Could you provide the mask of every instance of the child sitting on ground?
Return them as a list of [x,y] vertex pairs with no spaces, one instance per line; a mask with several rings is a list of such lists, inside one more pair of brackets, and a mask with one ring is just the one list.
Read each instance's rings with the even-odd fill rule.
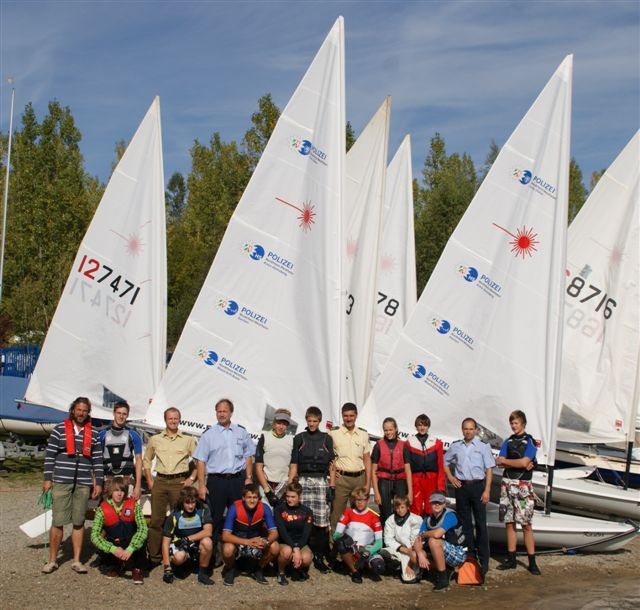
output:
[[362,584],[362,573],[365,568],[369,570],[373,581],[379,582],[385,569],[384,559],[378,554],[382,546],[382,526],[378,515],[368,507],[369,497],[368,490],[364,487],[356,487],[351,494],[351,507],[347,507],[337,524],[333,538],[336,543],[336,547],[350,573],[352,582]]
[[213,530],[211,514],[208,505],[201,505],[198,501],[198,491],[192,487],[186,487],[181,490],[179,500],[174,510],[166,519],[163,530],[162,549],[162,556],[164,568],[163,581],[170,585],[174,579],[174,573],[172,566],[180,567],[181,571],[189,563],[198,565],[198,583],[205,585],[213,585],[213,581],[208,574],[208,568],[212,553],[213,546],[211,537]]
[[95,513],[91,536],[92,543],[97,548],[103,570],[108,578],[115,578],[127,569],[132,569],[132,580],[134,584],[143,584],[143,578],[142,569],[145,563],[144,545],[147,539],[148,529],[140,506],[133,497],[127,497],[128,483],[120,476],[116,476],[111,480],[105,500],[100,504]]
[[384,525],[384,542],[386,546],[381,550],[381,554],[388,563],[400,562],[401,580],[405,583],[417,583],[419,572],[417,553],[413,547],[415,540],[419,533],[422,523],[422,518],[416,514],[410,512],[410,501],[406,495],[395,496],[393,501],[394,513],[389,517]]

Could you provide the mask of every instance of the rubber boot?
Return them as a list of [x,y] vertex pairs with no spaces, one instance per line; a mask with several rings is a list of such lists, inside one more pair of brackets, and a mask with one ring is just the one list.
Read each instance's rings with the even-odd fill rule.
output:
[[541,575],[541,572],[538,566],[537,566],[535,554],[533,555],[528,555],[528,563],[529,561],[528,569],[531,574],[536,575]]
[[449,586],[449,576],[446,570],[444,571],[438,571],[436,575],[436,582],[433,589],[435,591],[445,591]]
[[514,569],[517,567],[516,558],[516,552],[508,552],[507,558],[496,568],[499,570],[505,570]]

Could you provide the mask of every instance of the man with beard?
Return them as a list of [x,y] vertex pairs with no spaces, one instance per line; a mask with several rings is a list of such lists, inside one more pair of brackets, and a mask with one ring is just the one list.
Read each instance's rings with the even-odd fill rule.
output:
[[73,552],[72,570],[79,574],[87,574],[87,568],[79,561],[83,541],[85,517],[89,498],[96,499],[102,494],[103,468],[102,454],[98,432],[92,429],[90,415],[91,405],[88,398],[78,397],[72,403],[69,410],[69,418],[55,426],[49,438],[45,455],[43,492],[52,491],[53,503],[52,525],[50,531],[49,561],[42,569],[42,573],[49,574],[58,569],[57,556],[63,536],[63,526],[72,522],[73,528],[71,536]]

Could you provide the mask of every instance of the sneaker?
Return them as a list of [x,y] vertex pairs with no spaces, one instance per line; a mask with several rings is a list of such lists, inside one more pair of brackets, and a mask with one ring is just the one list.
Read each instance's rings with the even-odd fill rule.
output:
[[143,584],[143,576],[142,572],[143,571],[138,568],[134,568],[132,571],[132,580],[134,584],[139,585]]
[[264,576],[263,572],[261,568],[259,568],[254,571],[253,577],[257,583],[264,585],[268,584],[268,582]]
[[119,571],[115,568],[111,568],[107,570],[105,574],[106,578],[113,579],[118,577],[119,575]]
[[172,584],[174,580],[174,575],[172,570],[170,569],[164,571],[163,577],[163,581],[167,584]]
[[314,555],[313,558],[313,564],[316,569],[320,572],[324,574],[324,573],[328,573],[330,570],[329,566],[326,565],[320,555]]
[[234,584],[235,575],[235,571],[232,567],[232,569],[228,570],[224,576],[223,579],[223,584],[226,586],[233,586]]
[[354,571],[356,572],[351,573],[351,579],[352,583],[358,584],[362,584],[363,582],[362,576],[360,572],[358,571]]
[[41,572],[45,574],[49,574],[58,569],[59,566],[57,562],[51,561],[53,562],[48,562],[41,570]]
[[205,571],[199,571],[197,578],[199,583],[203,585],[210,586],[214,584],[214,582]]
[[516,559],[515,557],[515,553],[511,554],[511,552],[507,557],[496,569],[503,571],[505,570],[516,569],[517,565]]
[[529,565],[528,569],[531,574],[537,576],[541,575],[541,572],[538,566],[534,563]]
[[289,584],[285,574],[284,573],[280,573],[277,578],[277,581],[279,585],[285,586]]
[[443,592],[447,590],[449,586],[449,576],[446,571],[444,572],[437,572],[436,577],[436,581],[434,586],[433,591]]
[[84,565],[84,564],[79,561],[76,561],[71,564],[71,569],[78,574],[87,574],[88,572],[87,568]]

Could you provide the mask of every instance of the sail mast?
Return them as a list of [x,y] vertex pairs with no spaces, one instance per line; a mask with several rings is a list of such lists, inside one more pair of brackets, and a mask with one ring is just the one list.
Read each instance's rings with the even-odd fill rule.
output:
[[[7,162],[3,198],[3,213],[2,232],[0,248],[0,305],[2,300],[2,293],[4,277],[3,273],[4,265],[6,230],[9,184],[10,172],[13,126],[13,119],[15,92],[15,87],[12,87],[10,110],[10,117],[8,141]],[[13,79],[9,77],[8,82],[13,84]]]

